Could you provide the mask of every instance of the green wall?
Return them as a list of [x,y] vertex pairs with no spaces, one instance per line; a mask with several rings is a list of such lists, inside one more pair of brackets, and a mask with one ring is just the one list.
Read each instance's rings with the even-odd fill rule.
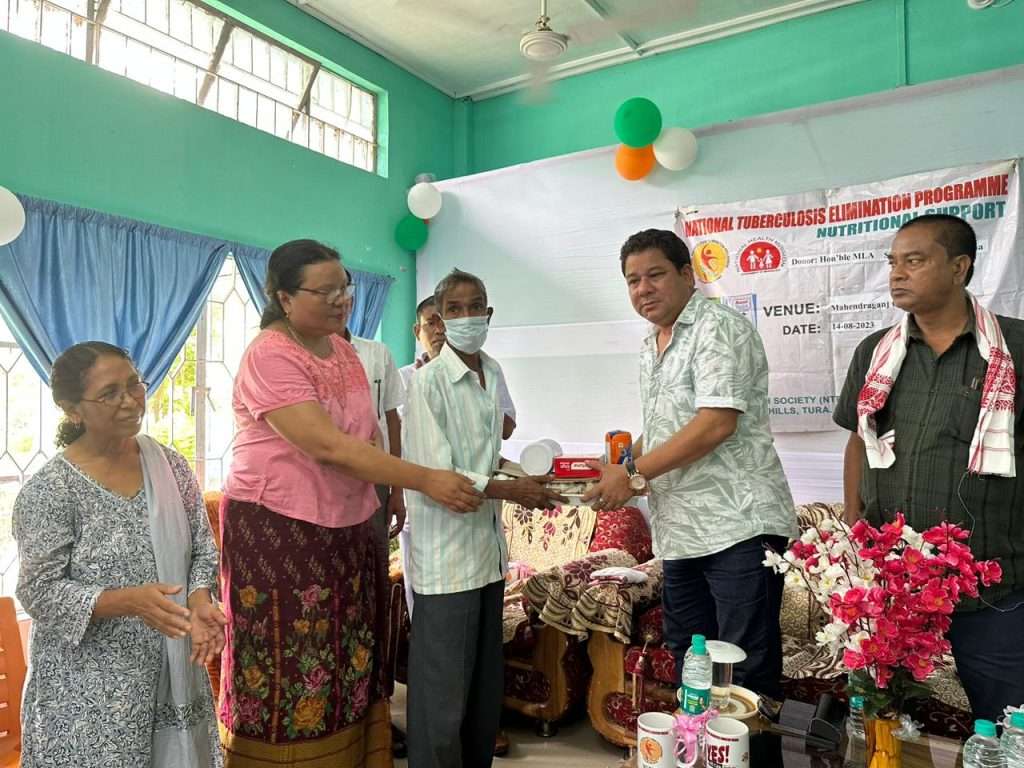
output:
[[417,172],[429,172],[447,178],[615,143],[611,118],[619,102],[634,95],[648,95],[661,106],[667,124],[700,127],[1024,62],[1024,0],[994,10],[970,11],[963,0],[874,0],[557,82],[547,103],[525,106],[517,93],[475,103],[454,100],[282,0],[214,0],[250,21],[353,73],[387,93],[387,176],[371,175],[18,38],[0,32],[0,184],[16,191],[268,248],[293,237],[311,236],[337,245],[350,265],[396,276],[381,332],[400,363],[412,358],[410,326],[415,302],[415,259],[393,245],[393,225],[405,212],[405,191]]
[[22,193],[269,248],[294,237],[314,237],[339,246],[348,265],[396,276],[381,333],[400,362],[412,359],[411,319],[415,305],[415,259],[394,245],[393,226],[406,211],[405,193],[416,173],[430,171],[442,178],[452,175],[453,101],[445,95],[282,0],[231,0],[228,4],[243,15],[374,83],[389,94],[388,178],[367,173],[32,43],[0,31],[0,184]]
[[615,143],[612,120],[616,107],[627,98],[646,95],[660,105],[666,124],[694,128],[946,78],[1024,63],[1024,2],[1013,2],[1005,7],[972,12],[963,0],[871,0],[853,5],[552,83],[550,101],[539,105],[525,105],[517,93],[473,103],[468,146],[455,148],[473,173]]

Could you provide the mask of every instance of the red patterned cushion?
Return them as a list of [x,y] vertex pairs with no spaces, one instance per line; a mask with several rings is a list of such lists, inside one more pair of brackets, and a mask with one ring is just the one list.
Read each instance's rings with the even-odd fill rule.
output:
[[[637,674],[649,680],[653,679],[669,685],[675,685],[675,660],[672,654],[666,647],[648,647],[645,653],[641,646],[633,646],[627,651],[624,661],[624,670],[627,675]],[[640,664],[641,654],[644,653],[644,664]]]
[[540,671],[523,669],[506,664],[504,670],[504,695],[519,700],[538,704],[548,701],[551,695],[551,686],[546,676]]
[[643,613],[638,620],[634,640],[639,643],[648,643],[652,645],[661,645],[663,641],[663,607],[659,603]]
[[650,531],[641,511],[634,507],[625,507],[620,509],[597,512],[597,519],[589,551],[596,552],[607,549],[621,549],[631,554],[639,564],[645,562],[653,557],[651,536]]
[[[629,732],[635,732],[638,713],[634,706],[630,695],[623,693],[612,693],[605,697],[604,705],[603,705],[606,717]],[[644,703],[644,710],[664,712],[672,714],[677,710],[678,704],[672,701],[647,698]]]
[[525,660],[531,659],[537,642],[537,633],[538,627],[531,626],[531,622],[527,621],[519,624],[513,639],[503,645],[505,656]]

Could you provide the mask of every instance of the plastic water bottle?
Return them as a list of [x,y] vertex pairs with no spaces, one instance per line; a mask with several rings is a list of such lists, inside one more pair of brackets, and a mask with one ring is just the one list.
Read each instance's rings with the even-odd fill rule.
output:
[[699,715],[708,709],[710,703],[712,682],[712,661],[706,647],[706,638],[702,635],[696,634],[691,637],[691,645],[685,656],[681,676],[680,705],[684,714]]
[[864,702],[862,696],[851,696],[849,700],[849,715],[846,722],[847,738],[847,749],[843,768],[865,768],[867,762],[866,747],[866,738],[864,714]]
[[1007,768],[1024,768],[1024,712],[1014,712],[1011,716],[1009,721],[1004,727],[1002,736],[1000,741]]
[[1006,768],[1007,764],[999,741],[996,736],[996,725],[990,720],[975,720],[975,733],[965,743],[963,754],[963,768]]

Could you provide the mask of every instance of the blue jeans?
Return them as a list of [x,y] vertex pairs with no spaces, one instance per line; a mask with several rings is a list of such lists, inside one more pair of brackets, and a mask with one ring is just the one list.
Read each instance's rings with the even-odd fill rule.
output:
[[1020,707],[1024,702],[1024,612],[1024,591],[1017,591],[988,608],[978,611],[955,613],[948,637],[951,643],[958,675],[967,695],[974,717],[993,720],[1001,717],[1005,706]]
[[782,650],[779,620],[784,578],[762,565],[765,544],[782,553],[788,541],[782,536],[759,536],[736,544],[718,553],[695,558],[664,560],[663,621],[665,644],[674,653],[676,682],[680,680],[683,661],[694,634],[733,643],[746,651],[747,659],[733,668],[733,682],[773,698],[781,700]]

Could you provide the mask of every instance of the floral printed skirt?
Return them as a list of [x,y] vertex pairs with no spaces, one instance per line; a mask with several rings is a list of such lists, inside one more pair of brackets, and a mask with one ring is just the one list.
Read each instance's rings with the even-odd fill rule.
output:
[[222,590],[228,622],[227,643],[222,659],[219,715],[226,767],[301,765],[305,768],[373,768],[391,765],[390,716],[384,690],[382,623],[385,619],[386,575],[371,521],[352,527],[328,528],[282,516],[261,505],[223,498],[221,509],[222,543]]

